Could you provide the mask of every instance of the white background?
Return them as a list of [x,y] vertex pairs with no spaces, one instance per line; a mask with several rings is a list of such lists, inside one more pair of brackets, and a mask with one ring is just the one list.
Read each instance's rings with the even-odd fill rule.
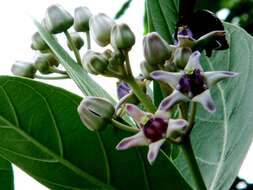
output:
[[[9,0],[7,1],[2,1],[0,8],[0,21],[1,25],[0,38],[0,63],[1,67],[0,71],[0,75],[5,75],[10,74],[10,66],[17,60],[21,60],[30,61],[34,59],[34,52],[30,50],[31,36],[36,30],[30,17],[32,16],[39,20],[43,17],[46,9],[49,5],[57,3],[61,4],[72,13],[75,7],[80,6],[88,6],[93,13],[103,12],[112,17],[113,17],[122,4],[126,0],[57,0],[13,0]],[[136,44],[132,52],[136,52],[130,54],[133,65],[134,72],[138,73],[139,62],[143,59],[141,43],[142,43],[143,25],[142,23],[143,19],[143,0],[134,0],[131,7],[119,22],[124,22],[128,24],[137,36]],[[16,167],[14,168],[15,176],[15,182],[16,190],[45,190],[47,189],[35,181]],[[253,169],[253,149],[248,154],[248,155],[242,167],[239,175],[249,181],[253,183],[253,175],[250,173]],[[103,84],[106,89],[115,95],[115,88],[113,82],[116,80],[110,79],[106,79],[103,77],[96,77],[97,81]],[[62,81],[58,81],[51,84],[62,86],[71,91],[81,95],[80,91],[74,86],[72,81],[64,81],[64,85]]]

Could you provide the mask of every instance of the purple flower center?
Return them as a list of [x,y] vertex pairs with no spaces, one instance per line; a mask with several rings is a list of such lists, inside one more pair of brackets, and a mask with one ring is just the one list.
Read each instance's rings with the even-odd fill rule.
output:
[[192,74],[187,74],[187,73],[183,75],[179,81],[179,86],[178,90],[184,94],[185,94],[191,98],[195,96],[200,94],[207,89],[207,87],[204,76],[202,75],[201,74],[200,70],[196,69],[195,69]]
[[151,142],[154,142],[159,140],[165,137],[168,125],[168,121],[165,120],[165,119],[158,117],[152,117],[144,126],[143,128],[144,134],[147,138],[151,140]]

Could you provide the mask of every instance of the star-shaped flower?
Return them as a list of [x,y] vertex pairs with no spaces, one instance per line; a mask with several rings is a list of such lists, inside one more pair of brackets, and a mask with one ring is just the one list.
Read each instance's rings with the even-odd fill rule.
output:
[[166,116],[169,114],[165,114],[159,111],[159,110],[154,114],[142,111],[136,106],[132,104],[126,104],[126,111],[134,120],[137,124],[140,130],[138,133],[130,137],[125,138],[120,141],[116,148],[119,150],[124,150],[132,147],[141,146],[149,146],[148,156],[147,157],[150,164],[152,164],[156,158],[158,154],[160,148],[166,140],[167,138],[173,141],[180,141],[185,132],[187,124],[187,121],[180,119],[171,119]]
[[168,110],[171,106],[180,101],[191,101],[200,103],[207,111],[211,112],[215,112],[216,108],[210,93],[210,88],[220,81],[224,79],[234,77],[238,75],[238,73],[226,71],[216,71],[204,72],[202,67],[200,64],[200,57],[201,55],[199,51],[195,51],[190,57],[187,64],[184,69],[184,71],[177,73],[162,71],[161,70],[152,72],[150,75],[154,80],[158,80],[166,83],[174,89],[171,95],[165,98],[161,103],[159,107],[160,110]]

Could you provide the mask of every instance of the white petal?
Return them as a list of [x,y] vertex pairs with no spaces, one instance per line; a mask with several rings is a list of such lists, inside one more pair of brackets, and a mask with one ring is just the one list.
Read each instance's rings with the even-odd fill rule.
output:
[[191,71],[197,69],[201,71],[203,71],[203,69],[200,63],[200,57],[201,55],[199,51],[194,51],[196,52],[193,52],[189,59],[187,64],[185,68],[184,69],[187,73],[187,71]]
[[155,71],[150,74],[150,77],[154,79],[154,80],[158,80],[163,82],[169,85],[174,89],[175,89],[178,84],[179,80],[183,74],[181,73],[176,73],[163,71],[159,70],[160,71]]
[[141,131],[136,134],[136,135],[122,139],[118,144],[116,147],[117,150],[123,150],[133,147],[140,146],[144,146],[149,144],[148,141],[148,140],[145,136],[143,132],[144,131]]
[[186,120],[182,119],[169,119],[169,122],[166,135],[167,138],[170,138],[175,140],[185,134],[185,131],[187,127],[188,123]]
[[207,90],[205,91],[199,95],[195,96],[192,100],[192,101],[197,102],[199,102],[207,111],[212,112],[212,113],[216,111],[216,107],[211,96],[210,91],[211,90]]
[[150,164],[152,165],[156,158],[159,152],[160,148],[165,141],[165,139],[162,139],[160,140],[150,144],[149,147],[149,149],[147,157]]
[[126,104],[126,105],[125,109],[129,116],[131,116],[138,125],[140,125],[142,120],[144,119],[142,118],[148,115],[148,114],[140,109],[136,106],[132,104]]
[[231,78],[239,75],[239,73],[226,71],[213,71],[209,72],[204,72],[205,78],[206,76],[207,83],[209,88],[214,85],[218,82],[222,80],[227,78]]
[[187,97],[177,90],[174,90],[172,94],[165,98],[160,104],[158,110],[166,111],[167,110],[171,108],[171,106],[172,106],[176,103],[180,101],[188,101],[189,99]]

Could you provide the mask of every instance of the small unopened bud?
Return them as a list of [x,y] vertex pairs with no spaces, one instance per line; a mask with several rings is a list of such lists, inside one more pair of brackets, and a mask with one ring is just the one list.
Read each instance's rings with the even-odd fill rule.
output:
[[105,56],[97,52],[95,52],[91,50],[90,50],[88,51],[87,51],[82,60],[82,64],[85,69],[89,72],[96,75],[101,74],[103,74],[106,70],[108,64],[108,60],[105,57]]
[[133,33],[129,27],[128,25],[124,24],[116,24],[112,27],[111,34],[111,45],[116,49],[123,49],[130,50],[135,43],[135,37]]
[[140,67],[142,73],[145,78],[150,79],[150,73],[154,71],[155,70],[157,69],[153,66],[155,65],[151,65],[146,61],[145,60],[141,62]]
[[154,32],[151,33],[145,36],[143,40],[144,56],[147,62],[152,65],[161,64],[163,64],[166,60],[170,58],[171,56],[172,49],[167,43],[158,33]]
[[58,60],[51,54],[49,53],[45,54],[41,54],[40,56],[38,56],[35,62],[35,68],[40,71],[40,73],[44,74],[48,74],[51,73],[50,68],[52,66],[58,66],[59,64]]
[[175,52],[173,62],[178,68],[183,69],[184,69],[188,61],[190,56],[191,56],[192,52],[191,48],[185,47],[186,48],[181,47],[178,47]]
[[[76,32],[71,32],[73,33],[70,33],[71,38],[75,46],[78,50],[81,49],[84,44],[84,42],[80,35]],[[71,47],[70,43],[68,40],[67,44],[69,48],[69,49],[73,51]]]
[[36,32],[32,37],[32,41],[31,48],[35,50],[43,51],[49,49],[49,47],[44,40],[43,40],[38,32]]
[[35,72],[36,74],[36,69],[32,63],[25,62],[21,62],[17,61],[14,65],[13,63],[11,70],[14,75],[24,77],[30,78],[34,78]]
[[53,5],[47,8],[45,19],[45,24],[47,29],[53,34],[61,33],[62,32],[66,31],[73,25],[74,21],[74,20],[70,13],[65,10],[62,6],[57,4],[58,5]]
[[86,7],[77,7],[74,12],[74,27],[77,32],[85,32],[89,31],[89,20],[92,15],[91,11]]
[[102,129],[106,127],[110,120],[112,118],[115,111],[114,106],[107,100],[103,98],[98,97],[94,97],[88,96],[82,101],[78,107],[78,112],[80,116],[80,118],[83,123],[89,130],[93,131],[97,131]]
[[102,47],[108,45],[110,42],[110,36],[112,27],[115,23],[114,22],[111,18],[104,14],[101,13],[91,17],[89,22],[90,30],[92,36],[95,41]]

